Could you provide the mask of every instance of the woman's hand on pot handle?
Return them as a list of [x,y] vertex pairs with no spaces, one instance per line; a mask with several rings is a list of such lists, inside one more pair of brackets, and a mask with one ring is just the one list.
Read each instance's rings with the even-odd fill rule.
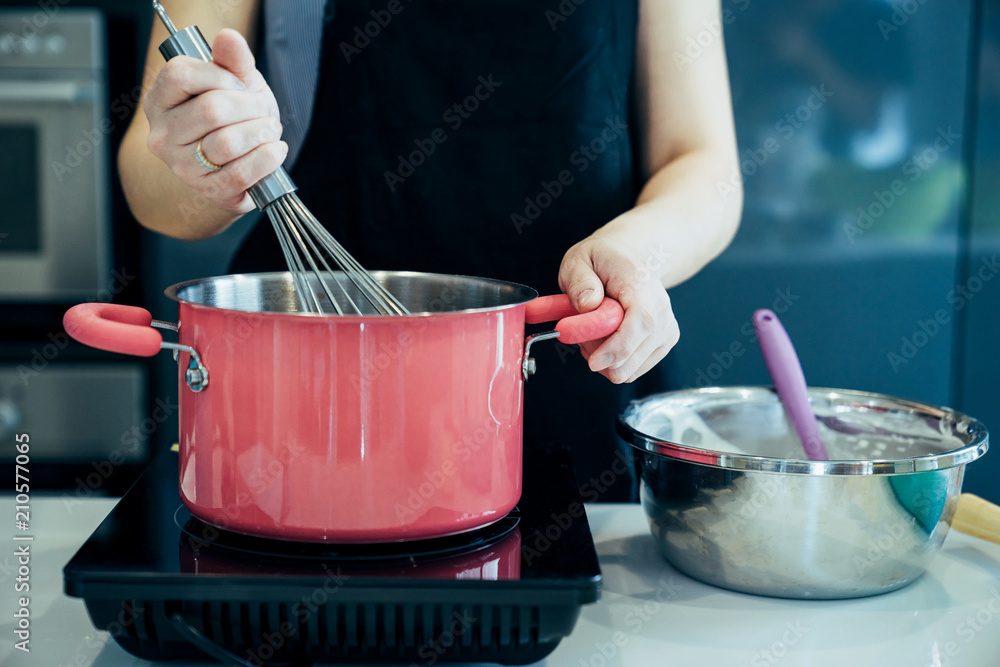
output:
[[[214,64],[183,56],[174,58],[164,65],[144,99],[144,109],[149,125],[147,145],[151,153],[161,159],[184,184],[199,192],[218,208],[238,216],[255,208],[245,190],[282,165],[289,147],[280,140],[281,128],[277,104],[261,73],[256,69],[253,54],[243,37],[235,31],[226,29],[219,32],[213,43]],[[195,155],[199,142],[205,159],[222,167],[217,171],[211,171],[197,161]]]
[[632,208],[622,213],[567,251],[559,270],[559,284],[580,312],[595,309],[605,294],[620,301],[626,315],[618,331],[604,340],[580,345],[590,367],[617,383],[632,381],[648,371],[672,349],[679,339],[679,331],[666,290],[687,280],[725,249],[737,230],[742,206],[742,180],[738,178],[739,165],[724,45],[721,38],[706,47],[696,66],[682,68],[672,67],[673,55],[683,49],[685,40],[704,25],[723,20],[719,3],[640,0],[635,81],[637,156],[644,182]]
[[679,330],[667,293],[661,283],[658,269],[666,259],[651,251],[646,259],[614,237],[595,234],[574,245],[565,255],[559,271],[559,287],[568,295],[578,312],[589,312],[598,306],[606,295],[617,300],[625,310],[625,317],[617,332],[605,339],[580,344],[581,352],[592,370],[600,373],[616,384],[634,381],[663,359],[679,340]]

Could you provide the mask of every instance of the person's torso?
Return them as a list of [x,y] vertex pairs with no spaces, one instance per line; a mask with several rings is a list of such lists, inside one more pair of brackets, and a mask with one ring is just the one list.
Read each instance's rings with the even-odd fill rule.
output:
[[[632,123],[632,94],[637,8],[634,2],[588,0],[584,3],[519,0],[472,2],[465,0],[342,0],[328,5],[323,29],[322,52],[311,123],[292,173],[305,205],[366,268],[415,270],[487,276],[522,282],[542,291],[553,291],[562,254],[573,244],[633,205],[638,187]],[[238,269],[283,268],[270,227],[261,224],[237,258]],[[269,57],[270,75],[283,69]]]
[[[396,269],[482,276],[522,282],[544,293],[556,293],[559,266],[566,249],[632,206],[638,191],[632,96],[637,14],[636,0],[547,0],[341,0],[329,3],[322,32],[322,53],[310,126],[291,172],[303,203],[367,269]],[[586,500],[631,500],[637,495],[628,449],[614,434],[614,418],[627,401],[654,388],[650,378],[628,385],[614,385],[588,369],[575,346],[539,345],[532,350],[541,371],[525,385],[524,434],[526,447],[569,447]],[[240,272],[286,269],[273,231],[264,220],[253,230],[230,268]],[[309,60],[303,53],[318,48],[318,31],[298,15],[301,49],[268,54],[269,77]],[[273,84],[282,108],[297,109],[299,123],[309,91]],[[290,77],[311,84],[306,67]],[[291,23],[284,26],[284,40],[295,40]]]

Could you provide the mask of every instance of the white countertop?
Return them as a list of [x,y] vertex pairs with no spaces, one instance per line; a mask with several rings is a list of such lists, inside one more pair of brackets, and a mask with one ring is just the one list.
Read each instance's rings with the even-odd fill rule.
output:
[[[658,555],[639,505],[603,504],[586,506],[604,575],[601,602],[585,607],[574,631],[541,665],[572,667],[612,667],[618,665],[675,665],[699,667],[759,666],[1000,667],[1000,546],[951,531],[925,577],[899,591],[876,597],[845,601],[791,601],[737,594],[704,585],[676,572]],[[0,513],[6,525],[0,533],[7,544],[0,551],[0,662],[7,667],[111,667],[153,664],[132,657],[90,623],[82,601],[62,594],[62,568],[113,506],[115,500],[88,500],[69,508],[58,498],[31,497],[32,552],[30,566],[31,653],[15,650],[14,624],[16,564],[13,497],[0,498]]]

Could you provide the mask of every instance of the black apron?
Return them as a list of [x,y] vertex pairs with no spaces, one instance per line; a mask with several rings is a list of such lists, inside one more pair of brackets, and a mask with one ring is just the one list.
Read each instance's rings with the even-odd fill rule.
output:
[[[324,28],[322,59],[311,127],[292,175],[304,203],[365,268],[484,276],[527,284],[543,294],[558,293],[557,273],[566,249],[633,205],[639,188],[632,101],[637,15],[636,1],[593,0],[577,5],[571,2],[437,0],[427,1],[342,0],[329,3]],[[525,447],[569,447],[586,500],[631,500],[637,496],[630,452],[614,435],[614,418],[626,401],[654,389],[649,381],[618,387],[588,370],[576,346],[537,344],[537,374],[525,386]],[[233,273],[286,269],[274,232],[265,220],[257,225],[233,258]]]

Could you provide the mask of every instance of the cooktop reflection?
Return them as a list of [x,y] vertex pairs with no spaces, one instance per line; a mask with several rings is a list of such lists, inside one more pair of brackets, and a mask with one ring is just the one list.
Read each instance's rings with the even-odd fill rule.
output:
[[525,453],[524,488],[518,508],[499,521],[473,532],[438,539],[399,543],[332,545],[270,540],[220,530],[193,517],[179,499],[177,453],[160,454],[63,570],[68,595],[83,598],[95,627],[108,631],[125,650],[147,660],[214,658],[231,665],[281,665],[350,660],[392,662],[484,661],[519,664],[541,660],[572,630],[581,606],[599,598],[600,569],[582,502],[565,452]]

